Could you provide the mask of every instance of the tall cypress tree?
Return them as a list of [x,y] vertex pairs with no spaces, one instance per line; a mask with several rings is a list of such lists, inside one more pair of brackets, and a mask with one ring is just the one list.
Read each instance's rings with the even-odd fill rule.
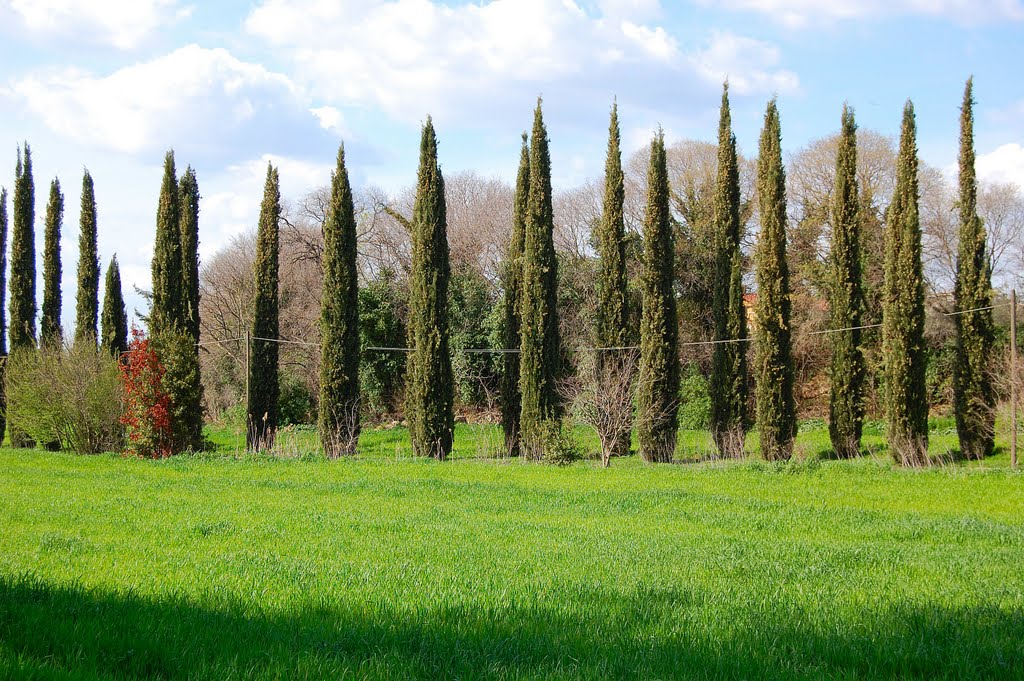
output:
[[454,418],[453,412],[454,384],[449,346],[448,295],[450,272],[444,180],[438,163],[436,134],[429,115],[422,131],[417,187],[412,225],[413,251],[410,287],[410,308],[409,331],[413,346],[409,361],[406,406],[413,448],[416,454],[444,460],[451,451],[453,440]]
[[182,255],[182,311],[185,329],[193,339],[198,344],[200,333],[199,304],[199,259],[198,250],[199,240],[198,236],[199,228],[198,220],[200,195],[195,171],[190,165],[181,177],[178,190],[180,203],[179,209],[180,229],[180,239]]
[[918,162],[916,142],[916,125],[913,104],[908,100],[905,106],[897,162],[895,191],[886,216],[885,247],[885,272],[883,289],[883,364],[889,445],[896,461],[905,465],[927,465],[928,423],[928,405],[926,387],[926,350],[924,338],[924,286],[921,255],[921,233],[918,206]]
[[746,346],[742,340],[747,336],[746,313],[743,302],[743,260],[741,250],[741,237],[739,168],[735,136],[732,131],[727,82],[723,87],[720,120],[717,173],[714,200],[715,287],[713,291],[712,308],[715,330],[710,388],[712,405],[711,414],[712,437],[719,452],[723,457],[740,458],[743,454],[747,420],[747,381]]
[[99,280],[100,276],[97,241],[97,213],[93,179],[86,169],[83,175],[81,201],[79,247],[79,256],[77,274],[77,295],[75,341],[96,343],[99,306]]
[[[522,136],[521,154],[514,196],[511,236],[503,272],[503,349],[519,349],[521,342],[520,322],[524,248],[530,174],[528,138],[525,131]],[[508,455],[517,455],[520,450],[520,422],[522,403],[519,385],[520,375],[520,360],[518,352],[504,352],[502,356],[503,366],[500,386],[502,415],[505,449]]]
[[785,172],[782,160],[780,122],[775,99],[769,102],[760,139],[758,166],[758,187],[761,228],[755,256],[758,291],[756,341],[756,388],[757,420],[762,456],[769,461],[791,458],[797,426],[794,392],[794,374],[791,333],[791,295],[786,250],[786,215]]
[[[36,290],[34,232],[34,186],[30,148],[26,142],[24,149],[24,159],[19,148],[13,199],[13,217],[9,287],[10,323],[9,328],[11,353],[34,350],[36,346]],[[33,442],[24,432],[12,429],[9,435],[11,444],[16,447],[31,447]]]
[[[7,353],[6,320],[6,291],[8,214],[7,205],[8,192],[6,188],[0,188],[0,356],[6,357]],[[5,383],[5,376],[6,358],[0,361],[0,443],[2,443],[6,429],[6,410],[7,405]]]
[[269,162],[257,233],[254,269],[255,291],[249,373],[249,390],[247,410],[247,448],[252,451],[272,449],[275,439],[279,413],[279,348],[276,340],[279,336],[279,227],[281,212],[278,171]]
[[115,356],[128,350],[128,320],[123,295],[118,260],[113,256],[106,272],[104,296],[101,325],[100,346]]
[[359,302],[357,268],[357,229],[353,198],[342,144],[338,149],[337,166],[332,179],[331,197],[324,232],[323,278],[321,305],[321,358],[319,412],[319,426],[321,441],[329,458],[355,454],[360,428],[359,362],[360,355]]
[[[596,346],[600,348],[621,348],[629,344],[630,336],[626,267],[626,241],[624,217],[624,175],[622,169],[620,143],[621,138],[616,102],[611,109],[605,171],[605,181],[602,216],[595,235],[599,264],[597,283]],[[622,349],[598,350],[595,359],[595,377],[599,389],[622,389],[621,385],[613,385],[628,379],[628,369],[625,364],[629,360]],[[630,446],[630,430],[628,425],[613,436],[609,446],[610,454],[614,456],[628,455]],[[620,421],[628,424],[628,418]]]
[[641,456],[648,462],[670,462],[674,454],[677,436],[680,374],[678,350],[678,332],[677,309],[674,291],[674,245],[669,203],[669,188],[663,132],[659,130],[651,144],[647,204],[644,225],[644,271],[642,285],[643,297],[640,332],[640,364],[637,395],[638,437]]
[[165,157],[163,177],[158,206],[156,235],[152,265],[152,298],[149,326],[151,334],[184,330],[183,303],[184,304],[180,223],[180,205],[174,157],[173,151],[168,151]]
[[543,456],[545,424],[561,421],[562,405],[557,389],[557,382],[561,374],[561,345],[557,306],[558,265],[553,240],[553,216],[549,143],[542,113],[542,100],[538,98],[531,137],[529,187],[524,242],[521,326],[520,383],[522,404],[521,423],[523,452],[531,459]]
[[859,454],[865,408],[864,389],[866,370],[862,346],[862,316],[864,309],[861,264],[859,193],[856,172],[857,159],[856,128],[853,110],[844,105],[831,210],[832,236],[829,259],[832,272],[832,289],[830,298],[831,324],[834,329],[848,329],[831,334],[832,352],[829,431],[833,449],[840,458],[852,458]]
[[60,239],[64,208],[64,199],[58,178],[51,182],[49,198],[44,221],[44,237],[43,270],[44,287],[41,311],[41,325],[40,334],[41,346],[49,348],[60,348],[63,338],[63,331],[61,325],[62,294],[61,289],[62,268],[60,250]]
[[987,235],[983,222],[977,214],[977,188],[973,139],[973,78],[966,82],[962,107],[959,167],[959,241],[954,297],[956,310],[971,310],[954,316],[956,327],[956,357],[953,370],[954,408],[961,453],[971,459],[980,459],[992,454],[994,442],[995,398],[990,366],[994,342],[994,326],[991,306],[991,275],[986,246]]

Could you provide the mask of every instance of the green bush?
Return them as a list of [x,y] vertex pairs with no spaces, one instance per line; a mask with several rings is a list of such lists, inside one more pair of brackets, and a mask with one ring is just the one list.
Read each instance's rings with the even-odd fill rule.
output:
[[286,372],[282,372],[280,377],[279,418],[279,426],[315,424],[316,419],[316,404],[306,382]]
[[684,368],[680,387],[679,428],[687,430],[697,430],[709,428],[711,409],[711,400],[708,380],[703,374],[696,363],[689,363]]
[[406,354],[401,352],[364,351],[368,347],[406,347],[406,332],[403,314],[407,305],[407,292],[391,270],[384,270],[377,278],[359,290],[360,333],[363,352],[360,367],[360,385],[362,405],[370,415],[377,416],[383,413],[397,411],[403,388],[406,363]]
[[559,465],[567,465],[581,459],[583,454],[582,449],[572,436],[571,425],[552,419],[548,419],[541,422],[539,435],[543,450],[543,462]]

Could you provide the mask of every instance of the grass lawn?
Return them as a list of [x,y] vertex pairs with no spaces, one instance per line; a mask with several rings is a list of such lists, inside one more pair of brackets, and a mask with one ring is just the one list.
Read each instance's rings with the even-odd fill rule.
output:
[[[496,439],[493,427],[460,425],[454,462],[441,463],[410,458],[403,430],[366,431],[359,459],[331,462],[300,455],[312,447],[312,434],[300,428],[285,434],[297,458],[237,457],[237,432],[210,431],[219,454],[154,461],[0,449],[0,679],[463,678],[1024,678],[1024,475],[1007,470],[1005,450],[981,464],[954,463],[925,471],[895,470],[882,450],[849,463],[827,460],[827,429],[807,423],[798,446],[801,460],[785,464],[713,461],[646,466],[634,458],[615,459],[607,471],[588,460],[564,468],[483,458]],[[683,461],[700,459],[702,433],[684,433]],[[954,441],[937,422],[932,441],[938,455]],[[880,433],[869,433],[868,446],[880,449]]]

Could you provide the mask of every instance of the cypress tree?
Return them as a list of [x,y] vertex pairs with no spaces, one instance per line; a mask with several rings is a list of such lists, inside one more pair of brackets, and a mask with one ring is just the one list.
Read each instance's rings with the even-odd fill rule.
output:
[[521,319],[520,386],[522,403],[521,416],[522,451],[530,458],[540,458],[544,452],[544,435],[547,425],[560,422],[562,409],[556,383],[561,374],[561,347],[557,306],[558,265],[553,240],[553,216],[549,143],[542,113],[542,100],[538,98],[531,137],[529,185],[524,243]]
[[182,258],[180,223],[180,204],[173,151],[168,151],[165,157],[163,177],[158,206],[156,235],[152,265],[152,298],[149,325],[152,334],[184,330]]
[[886,216],[883,298],[883,364],[889,445],[897,462],[906,465],[927,465],[928,423],[928,405],[926,387],[926,350],[924,338],[924,286],[921,255],[921,234],[918,206],[918,166],[915,117],[912,103],[908,100],[904,110],[897,162],[895,191]]
[[677,436],[680,372],[678,352],[678,332],[677,309],[674,291],[674,252],[673,233],[669,208],[669,188],[663,132],[659,130],[651,144],[647,203],[644,225],[644,269],[642,285],[643,296],[640,332],[640,366],[638,378],[637,409],[639,414],[638,437],[641,456],[648,462],[670,462],[674,454]]
[[6,188],[0,188],[0,355],[5,358],[0,362],[0,443],[2,443],[6,429],[6,386],[5,375],[7,348],[7,341],[5,324],[6,320],[5,304],[6,299],[7,245],[8,219],[7,203],[8,193]]
[[[611,110],[605,170],[605,181],[602,216],[595,235],[599,264],[597,283],[596,344],[597,348],[621,348],[630,342],[626,268],[624,208],[625,194],[620,145],[621,135],[615,102]],[[627,358],[623,350],[598,350],[595,359],[595,377],[598,382],[598,389],[610,382],[627,380]],[[627,426],[612,438],[609,448],[611,456],[628,456],[630,445],[630,430]],[[623,387],[607,385],[610,390]]]
[[417,187],[412,225],[413,251],[410,287],[410,308],[409,333],[414,347],[409,359],[406,410],[415,454],[444,460],[451,451],[453,440],[454,417],[453,413],[454,383],[449,347],[448,294],[450,275],[449,253],[443,176],[437,160],[437,139],[429,115],[422,131]]
[[[182,255],[182,311],[185,329],[198,344],[200,335],[199,300],[199,259],[198,250],[199,240],[198,235],[199,227],[198,223],[200,195],[195,171],[189,166],[181,177],[179,185],[179,197],[180,239]],[[196,351],[198,356],[198,345]]]
[[43,270],[44,287],[41,311],[40,334],[41,345],[48,348],[58,348],[62,345],[63,333],[60,320],[62,303],[61,281],[62,273],[60,250],[60,239],[64,208],[64,198],[60,188],[59,180],[55,179],[51,183],[49,198],[44,221],[44,237]]
[[[521,343],[520,316],[524,246],[530,174],[528,139],[525,131],[522,136],[521,154],[515,190],[512,221],[512,232],[504,269],[503,316],[503,349],[518,349]],[[511,456],[520,452],[520,420],[522,404],[519,386],[520,372],[520,360],[518,352],[507,352],[502,354],[503,363],[500,389],[505,451]]]
[[856,166],[857,162],[856,129],[853,110],[844,105],[831,210],[832,234],[830,257],[832,276],[832,294],[830,298],[831,324],[834,329],[849,329],[831,334],[832,352],[829,431],[833,449],[840,458],[851,458],[859,455],[864,415],[864,386],[866,370],[862,347],[862,317],[864,306],[862,283],[860,235],[860,210]]
[[100,276],[97,241],[97,214],[93,179],[86,169],[83,175],[81,201],[78,268],[77,273],[77,295],[75,341],[96,343],[99,306],[99,280]]
[[715,330],[710,388],[712,406],[711,413],[712,436],[719,452],[723,457],[740,458],[743,454],[747,420],[747,381],[746,346],[742,340],[747,336],[746,313],[743,302],[743,262],[741,250],[741,235],[739,170],[735,136],[732,131],[727,82],[723,87],[720,117],[718,160],[714,204],[715,287],[713,291],[712,308]]
[[342,144],[339,148],[336,169],[332,179],[331,196],[324,234],[323,280],[321,306],[321,353],[319,419],[320,438],[327,456],[331,458],[355,453],[360,427],[359,361],[360,357],[359,303],[357,269],[357,231],[354,203]]
[[106,272],[100,343],[101,348],[116,356],[128,350],[128,323],[122,288],[118,262],[116,256],[113,256]]
[[994,342],[994,324],[991,307],[991,272],[986,247],[986,228],[977,213],[977,188],[973,139],[973,78],[966,82],[962,107],[959,165],[959,240],[954,298],[956,310],[971,310],[954,316],[956,327],[956,354],[953,370],[954,408],[961,453],[969,459],[980,459],[992,454],[994,442],[995,396],[990,368]]
[[247,448],[252,451],[272,449],[275,439],[279,413],[279,349],[276,340],[279,336],[279,226],[281,211],[278,171],[269,162],[257,233],[254,268],[255,290],[251,347],[249,366],[249,390],[247,410]]
[[[11,353],[34,350],[36,346],[36,288],[34,234],[34,186],[30,148],[26,142],[24,149],[24,159],[19,148],[13,199],[13,216],[9,286],[10,323],[9,328]],[[24,432],[13,430],[9,433],[11,444],[16,447],[31,447],[33,443]]]
[[768,460],[790,459],[797,428],[794,389],[794,373],[791,336],[791,296],[786,250],[786,216],[785,171],[782,163],[780,122],[775,99],[769,102],[760,141],[758,165],[758,187],[761,228],[755,256],[758,291],[756,341],[756,388],[757,420],[762,456]]

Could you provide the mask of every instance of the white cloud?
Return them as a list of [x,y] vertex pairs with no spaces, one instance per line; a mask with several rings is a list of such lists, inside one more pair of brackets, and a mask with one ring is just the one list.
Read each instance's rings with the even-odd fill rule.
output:
[[192,7],[182,5],[179,0],[106,0],[102,2],[82,0],[8,0],[4,3],[28,31],[52,37],[109,45],[122,49],[130,49],[138,46],[159,27],[187,17],[192,13]]
[[1024,192],[1024,146],[1018,143],[1007,143],[998,147],[991,152],[977,156],[975,166],[979,179],[991,182],[1013,182]]
[[324,106],[310,109],[310,111],[319,121],[321,127],[326,130],[333,131],[343,136],[347,133],[344,123],[342,112],[334,106]]
[[743,95],[759,92],[792,92],[799,88],[799,80],[795,73],[777,68],[782,58],[778,48],[770,44],[726,32],[715,32],[712,37],[710,44],[692,57],[695,68],[707,78],[719,82],[728,79],[732,89],[736,94]]
[[294,115],[305,115],[313,123],[313,116],[301,106],[297,89],[287,77],[269,71],[262,66],[240,61],[223,49],[207,49],[194,45],[188,45],[155,60],[122,68],[109,75],[98,77],[73,68],[30,75],[11,84],[9,91],[50,129],[85,145],[133,153],[180,144],[207,145],[211,148],[225,146],[231,135],[248,126],[260,124],[260,117],[272,116],[276,118],[295,110]]
[[959,23],[973,24],[1004,20],[1019,21],[1024,20],[1024,4],[1019,0],[849,0],[835,1],[809,0],[700,0],[701,4],[743,11],[750,11],[767,15],[780,23],[793,28],[801,28],[820,23],[832,23],[845,20],[911,15],[944,18]]

